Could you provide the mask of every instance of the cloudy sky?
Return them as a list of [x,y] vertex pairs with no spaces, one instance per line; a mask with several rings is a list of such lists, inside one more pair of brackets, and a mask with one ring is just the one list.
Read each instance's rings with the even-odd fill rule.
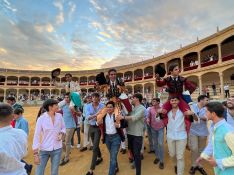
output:
[[234,24],[233,0],[169,0],[39,0],[35,1],[29,0],[0,0],[0,68],[7,68],[25,69],[42,70],[50,70],[54,68],[60,67],[64,70],[86,70],[109,67],[133,63],[148,59],[178,49],[181,43],[183,46],[195,42],[197,37],[203,38],[216,32],[217,25],[221,29]]

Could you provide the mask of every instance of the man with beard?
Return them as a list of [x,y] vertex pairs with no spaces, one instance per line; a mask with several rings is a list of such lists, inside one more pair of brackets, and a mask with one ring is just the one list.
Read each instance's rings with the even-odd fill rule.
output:
[[227,123],[229,123],[233,128],[234,126],[234,96],[233,96],[227,99],[227,108],[226,115],[224,115],[226,119]]

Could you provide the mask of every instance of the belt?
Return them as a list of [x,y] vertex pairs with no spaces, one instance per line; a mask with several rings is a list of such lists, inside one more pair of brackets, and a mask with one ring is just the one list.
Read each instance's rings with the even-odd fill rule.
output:
[[105,134],[108,136],[114,136],[119,134],[117,133],[113,134]]
[[97,128],[99,127],[96,125],[90,125],[90,127]]

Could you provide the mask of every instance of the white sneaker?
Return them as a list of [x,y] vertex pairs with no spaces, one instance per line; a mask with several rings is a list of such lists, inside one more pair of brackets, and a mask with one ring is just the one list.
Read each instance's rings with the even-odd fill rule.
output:
[[81,146],[80,144],[77,144],[77,145],[78,150]]
[[73,144],[72,146],[71,144],[71,148],[74,148]]

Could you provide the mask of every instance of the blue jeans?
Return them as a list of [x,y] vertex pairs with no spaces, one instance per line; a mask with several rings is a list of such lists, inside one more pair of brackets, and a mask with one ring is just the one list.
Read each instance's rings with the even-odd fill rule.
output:
[[154,144],[153,143],[154,147],[156,156],[156,158],[158,158],[162,164],[164,161],[164,128],[162,128],[158,130],[156,130],[152,128],[151,130],[152,132],[152,136]]
[[110,154],[110,160],[109,175],[115,175],[116,168],[118,167],[117,158],[118,152],[120,147],[121,141],[121,139],[119,135],[117,134],[113,134],[115,135],[105,135],[105,142]]
[[59,164],[60,162],[62,151],[61,147],[60,149],[55,150],[51,151],[40,151],[40,165],[37,166],[35,175],[44,175],[44,173],[47,163],[50,157],[51,159],[51,173],[49,174],[54,175],[58,175]]
[[149,125],[145,125],[147,126],[147,130],[149,145],[149,151],[153,151],[154,149],[153,141],[152,136],[152,129]]

